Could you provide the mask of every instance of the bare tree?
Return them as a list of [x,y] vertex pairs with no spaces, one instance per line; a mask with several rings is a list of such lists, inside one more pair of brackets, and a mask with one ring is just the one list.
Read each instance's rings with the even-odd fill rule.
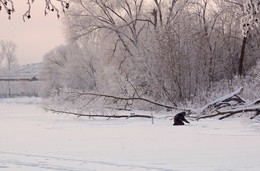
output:
[[242,16],[241,10],[237,8],[240,1],[235,1],[235,3],[228,3],[224,1],[196,0],[149,0],[124,0],[120,1],[116,0],[73,0],[65,22],[70,40],[79,44],[83,51],[86,46],[95,44],[95,47],[99,53],[92,59],[101,59],[107,75],[102,77],[108,80],[111,84],[104,84],[107,90],[109,86],[110,93],[117,96],[133,96],[137,98],[144,97],[156,101],[161,101],[173,105],[181,101],[190,100],[197,97],[202,92],[209,92],[214,87],[216,82],[222,79],[232,79],[238,72],[237,67],[239,63],[239,48],[242,36],[239,26],[239,20]]
[[1,44],[0,47],[0,67],[1,65],[3,60],[5,56],[4,57],[4,53],[2,45],[2,40],[0,43]]
[[[17,60],[15,54],[16,48],[16,44],[14,42],[10,41],[2,41],[1,40],[0,45],[2,49],[2,52],[1,53],[3,57],[6,61],[6,63],[8,71],[8,75],[10,76],[10,72],[12,68],[16,63]],[[10,97],[11,93],[10,82],[8,80],[8,94]]]
[[243,2],[228,0],[223,0],[226,2],[234,5],[235,6],[240,8],[241,17],[240,22],[240,26],[242,33],[243,37],[240,54],[239,61],[238,70],[238,74],[241,76],[245,76],[245,70],[244,66],[245,60],[246,46],[248,42],[248,37],[251,32],[258,27],[259,23],[259,16],[258,18],[259,13],[260,1],[258,0],[244,0]]
[[[146,69],[140,67],[143,62],[143,57],[140,53],[142,42],[145,41],[145,34],[150,26],[154,27],[154,24],[150,18],[145,16],[144,12],[148,1],[142,0],[124,0],[120,1],[114,0],[107,1],[99,0],[76,0],[71,2],[71,10],[67,13],[66,22],[69,32],[70,38],[77,41],[80,44],[96,44],[99,51],[103,53],[101,57],[103,61],[106,61],[107,65],[113,65],[113,68],[116,68],[119,77],[120,73],[124,77],[133,78],[133,75],[138,75],[138,71]],[[145,79],[139,82],[135,81],[135,86],[140,86]]]
[[[165,28],[168,23],[172,22],[177,15],[184,7],[188,0],[183,0],[175,7],[177,1],[170,2],[168,1],[154,1],[155,9],[151,8],[151,1],[145,0],[128,0],[118,1],[112,0],[108,1],[96,0],[76,0],[71,2],[71,10],[67,13],[66,22],[69,32],[70,37],[78,42],[82,40],[86,42],[90,40],[98,46],[103,47],[99,50],[104,52],[104,58],[108,58],[109,64],[114,66],[109,68],[116,68],[125,80],[125,85],[120,87],[129,87],[135,92],[139,91],[139,95],[148,95],[157,94],[158,86],[165,87],[159,83],[154,83],[161,77],[153,69],[153,64],[159,66],[160,62],[158,58],[156,59],[152,51],[156,51],[158,47],[151,48],[153,43],[157,41],[156,34],[161,34],[161,30]],[[168,13],[168,7],[172,9]],[[109,53],[103,50],[110,50]],[[159,15],[157,11],[161,11]],[[176,42],[172,42],[173,46]],[[164,90],[167,91],[166,87]]]
[[89,91],[93,91],[97,89],[96,76],[97,78],[97,70],[101,71],[102,67],[97,67],[98,60],[93,61],[93,56],[91,50],[83,52],[80,48],[75,45],[63,45],[58,47],[57,47],[50,51],[44,55],[42,71],[41,75],[46,81],[42,87],[42,95],[47,96],[54,91],[60,92],[59,91],[64,88],[82,90]]
[[251,30],[255,28],[258,27],[259,23],[259,19],[257,15],[259,13],[260,1],[260,0],[244,0],[243,7],[243,17],[241,19],[241,27],[243,36],[245,36],[246,37],[250,29]]
[[12,67],[16,62],[17,59],[15,55],[16,49],[16,44],[14,42],[10,41],[1,41],[2,53],[3,58],[6,60],[6,63],[8,71],[10,71]]

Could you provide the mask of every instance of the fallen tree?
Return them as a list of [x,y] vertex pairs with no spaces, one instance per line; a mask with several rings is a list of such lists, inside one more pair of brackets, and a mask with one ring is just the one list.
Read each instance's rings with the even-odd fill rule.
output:
[[[160,106],[176,108],[172,106],[163,105],[145,98],[135,97],[120,97],[109,95],[100,94],[74,91],[67,91],[60,93],[57,101],[68,101],[73,104],[74,108],[76,105],[78,109],[73,108],[67,109],[71,107],[62,107],[60,108],[56,106],[49,106],[45,107],[46,111],[62,114],[74,115],[79,117],[100,118],[108,118],[106,119],[115,118],[123,118],[127,119],[132,118],[143,118],[152,119],[155,117],[152,115],[148,115],[136,114],[132,111],[131,107],[134,101],[142,101]],[[121,111],[123,110],[128,112],[130,114],[103,114],[103,110],[107,109],[111,112],[108,113],[114,113],[110,111]],[[77,103],[80,102],[85,102],[79,107]],[[60,104],[62,106],[65,104]]]
[[[48,111],[56,113],[60,113],[78,116],[79,117],[86,116],[84,117],[103,118],[108,118],[106,119],[115,118],[142,118],[153,119],[155,118],[152,114],[148,115],[136,114],[132,111],[131,113],[133,104],[138,104],[142,103],[143,104],[147,104],[151,106],[155,106],[163,108],[169,111],[176,110],[181,111],[185,111],[190,112],[190,110],[189,109],[179,108],[174,105],[169,105],[160,103],[143,97],[138,96],[128,97],[122,97],[110,95],[94,93],[74,91],[67,91],[65,92],[60,92],[59,99],[56,101],[60,101],[62,106],[63,104],[64,106],[63,101],[69,101],[73,104],[75,104],[80,101],[84,101],[84,105],[80,107],[78,111],[74,112],[75,110],[71,111],[70,109],[56,109],[56,106],[50,107],[51,106],[45,107],[46,112],[47,111]],[[130,112],[130,114],[129,115],[125,114],[98,114],[103,112],[91,112],[82,110],[82,108],[87,108],[87,106],[93,107],[92,105],[96,103],[97,104],[94,108],[99,105],[106,109],[113,110],[122,110]],[[171,117],[175,117],[173,116],[168,116],[164,118]]]
[[[239,114],[249,112],[254,113],[254,115],[249,119],[253,119],[259,115],[260,115],[260,99],[258,99],[251,103],[246,103],[246,101],[238,95],[242,92],[243,88],[239,88],[239,89],[229,94],[211,102],[201,108],[197,111],[197,120],[201,119],[210,118],[214,117],[221,116],[219,119],[221,120],[227,118],[236,114]],[[210,114],[205,114],[208,113]]]
[[[163,108],[167,110],[184,111],[186,112],[188,117],[192,117],[198,120],[203,119],[215,117],[219,117],[220,120],[230,117],[237,114],[253,112],[253,116],[250,117],[251,120],[260,115],[260,99],[255,100],[251,103],[247,103],[246,100],[239,96],[243,89],[242,87],[226,95],[210,102],[203,106],[199,108],[181,108],[153,101],[139,96],[137,97],[121,97],[110,95],[101,94],[84,92],[69,91],[65,92],[66,95],[64,100],[70,101],[74,104],[78,101],[84,101],[84,107],[93,104],[98,103],[102,103],[105,108],[113,110],[122,110],[131,111],[131,106],[135,103],[140,103],[140,102],[159,107]],[[119,115],[114,114],[110,115],[106,114],[93,114],[81,112],[74,112],[67,110],[58,110],[49,107],[45,110],[57,113],[61,113],[78,116],[106,118],[108,119],[113,118],[146,118],[151,119],[156,118],[152,115],[142,115],[133,113],[133,112],[128,115],[127,114]],[[170,116],[158,117],[158,119],[163,118],[167,119],[169,118],[173,118],[175,114]]]
[[229,106],[237,106],[237,105],[245,103],[245,99],[244,101],[238,94],[240,94],[242,92],[243,88],[242,87],[237,90],[229,94],[219,98],[205,105],[197,110],[197,113],[201,113],[199,114],[204,115],[207,111],[214,110]]
[[132,118],[146,118],[151,119],[155,118],[151,115],[141,115],[133,113],[131,113],[128,115],[112,115],[96,114],[87,114],[83,113],[71,112],[61,110],[49,109],[46,108],[46,111],[50,111],[55,113],[59,113],[71,115],[75,115],[79,117],[87,117],[92,118],[90,117],[99,118],[108,118],[106,119],[114,118],[127,118],[125,119]]

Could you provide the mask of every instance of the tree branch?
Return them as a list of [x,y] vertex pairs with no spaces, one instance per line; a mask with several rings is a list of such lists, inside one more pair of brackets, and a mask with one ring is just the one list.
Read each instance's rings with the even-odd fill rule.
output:
[[242,3],[241,5],[240,3],[229,0],[224,0],[225,2],[233,4],[239,6],[241,9],[242,11],[244,7]]
[[79,96],[96,96],[105,98],[113,100],[122,101],[141,101],[151,104],[168,109],[172,109],[186,111],[190,112],[190,110],[188,109],[179,108],[174,106],[166,105],[150,100],[142,97],[121,97],[110,95],[100,94],[96,93],[78,92],[66,92],[69,94],[75,94]]
[[[230,93],[230,94],[220,98],[202,107],[201,111],[205,112],[206,109],[211,108],[213,108],[211,110],[213,114],[206,115],[198,117],[197,120],[202,119],[210,118],[218,116],[222,116],[219,119],[221,120],[232,116],[236,114],[238,114],[246,112],[256,112],[255,115],[250,118],[251,119],[253,119],[259,115],[260,115],[260,107],[259,102],[260,104],[260,99],[258,99],[248,104],[245,103],[245,100],[238,96],[238,94],[242,91],[242,87],[234,92]],[[237,104],[231,104],[231,101],[233,101]],[[228,109],[224,109],[227,108],[228,106]]]
[[127,119],[132,118],[144,118],[151,119],[155,117],[148,115],[137,115],[133,113],[130,113],[130,115],[107,115],[91,114],[87,114],[72,112],[67,111],[57,110],[46,108],[44,109],[47,111],[49,111],[55,113],[60,113],[64,114],[73,115],[80,117],[88,117],[92,118],[90,117],[97,118],[108,118],[106,119],[115,118],[123,118]]
[[[207,110],[211,108],[214,108],[219,107],[223,105],[226,106],[227,102],[234,101],[238,103],[241,103],[246,101],[242,101],[244,100],[237,95],[242,92],[243,88],[242,87],[233,92],[227,95],[217,99],[205,105],[198,110],[199,113],[203,115],[206,111]],[[234,98],[234,96],[236,97],[238,98]]]
[[[15,12],[15,9],[13,0],[0,0],[0,12],[2,7],[2,5],[8,15],[8,18],[11,19],[11,14]],[[54,0],[45,0],[45,15],[47,15],[47,11],[55,11],[57,15],[58,19],[60,17],[59,10],[53,3]],[[23,20],[25,21],[26,18],[29,19],[31,18],[31,11],[32,5],[34,1],[35,0],[27,0],[26,2],[28,6],[28,7],[27,11],[23,14]],[[56,0],[56,2],[60,2],[62,11],[65,13],[65,11],[69,8],[69,4],[67,0]]]

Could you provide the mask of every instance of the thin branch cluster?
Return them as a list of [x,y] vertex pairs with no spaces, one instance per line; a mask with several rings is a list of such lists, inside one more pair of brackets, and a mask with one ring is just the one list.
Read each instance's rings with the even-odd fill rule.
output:
[[[45,0],[45,5],[44,14],[47,15],[49,11],[50,12],[55,12],[58,18],[60,17],[60,9],[64,14],[69,7],[69,2],[66,0]],[[11,15],[15,12],[15,6],[13,0],[0,0],[0,13],[3,9],[8,15],[8,18],[11,19]],[[31,12],[32,4],[33,4],[35,0],[27,0],[28,9],[27,10],[23,15],[23,20],[30,19],[31,17]],[[59,9],[54,3],[55,2],[59,2],[61,6]]]
[[9,19],[11,19],[11,14],[15,12],[15,10],[14,5],[12,0],[0,0],[0,11],[3,10],[5,10],[8,15]]

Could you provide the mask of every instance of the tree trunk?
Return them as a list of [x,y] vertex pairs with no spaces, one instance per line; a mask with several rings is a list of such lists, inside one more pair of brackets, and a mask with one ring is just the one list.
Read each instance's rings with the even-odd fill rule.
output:
[[247,38],[248,37],[244,37],[243,40],[242,44],[240,57],[239,62],[239,71],[238,69],[239,76],[241,76],[245,75],[243,64],[244,63],[245,49]]
[[8,81],[8,93],[7,97],[10,98],[11,96],[11,92],[10,81]]

